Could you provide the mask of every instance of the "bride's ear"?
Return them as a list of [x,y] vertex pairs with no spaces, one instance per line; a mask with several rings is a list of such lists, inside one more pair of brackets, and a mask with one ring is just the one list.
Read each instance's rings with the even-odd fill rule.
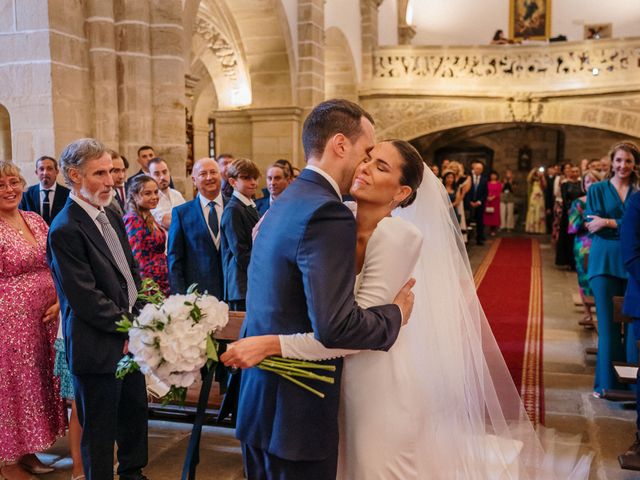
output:
[[399,205],[411,195],[412,191],[411,187],[410,187],[406,185],[402,185],[394,196],[393,201],[398,205]]

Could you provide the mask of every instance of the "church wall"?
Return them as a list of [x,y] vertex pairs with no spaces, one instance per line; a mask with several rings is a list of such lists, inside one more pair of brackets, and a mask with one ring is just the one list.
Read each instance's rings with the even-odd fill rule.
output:
[[379,39],[379,45],[398,45],[398,33],[397,22],[398,24],[397,0],[384,0],[379,7],[378,29]]
[[361,23],[360,0],[327,0],[325,4],[325,30],[331,27],[337,27],[343,32],[349,43],[355,63],[358,81],[362,80],[362,56]]
[[[414,23],[417,27],[417,32],[412,42],[415,45],[473,45],[489,43],[495,31],[501,28],[508,36],[509,2],[505,0],[485,0],[481,2],[471,2],[467,0],[432,0],[428,2],[412,0],[414,15]],[[551,19],[551,32],[553,37],[563,33],[570,40],[583,40],[583,24],[604,23],[612,23],[614,37],[637,36],[640,19],[640,9],[636,0],[616,0],[616,2],[604,2],[600,0],[556,0],[552,2]]]

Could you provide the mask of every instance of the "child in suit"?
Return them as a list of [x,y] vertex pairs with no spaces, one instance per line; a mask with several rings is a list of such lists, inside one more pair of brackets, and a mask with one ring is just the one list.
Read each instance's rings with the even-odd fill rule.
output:
[[252,243],[252,230],[260,218],[255,204],[252,199],[257,189],[260,172],[256,164],[250,160],[241,158],[234,161],[227,169],[228,180],[233,189],[233,194],[226,206],[221,219],[221,249],[224,278],[224,298],[232,311],[246,311],[247,271],[251,255]]

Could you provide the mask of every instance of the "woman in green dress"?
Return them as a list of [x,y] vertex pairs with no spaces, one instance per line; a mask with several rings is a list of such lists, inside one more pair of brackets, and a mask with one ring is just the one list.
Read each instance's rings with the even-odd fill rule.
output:
[[[592,185],[588,192],[586,209],[587,227],[592,237],[592,241],[588,269],[588,279],[595,298],[598,326],[598,350],[594,388],[594,396],[600,396],[605,389],[620,388],[615,378],[611,361],[625,361],[625,346],[622,341],[620,327],[613,324],[613,296],[623,296],[625,292],[627,275],[620,252],[619,229],[625,211],[627,199],[637,188],[637,175],[634,168],[640,161],[640,152],[633,142],[621,142],[614,145],[609,154],[612,164],[611,172],[608,179]],[[631,330],[625,326],[627,361],[634,362],[637,358],[635,343]]]

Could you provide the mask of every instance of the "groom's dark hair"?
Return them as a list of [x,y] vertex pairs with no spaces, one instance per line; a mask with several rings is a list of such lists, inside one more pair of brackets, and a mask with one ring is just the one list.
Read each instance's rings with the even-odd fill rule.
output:
[[373,125],[374,123],[372,116],[358,105],[345,99],[331,99],[318,104],[306,118],[303,126],[302,141],[306,160],[315,155],[321,155],[324,151],[327,141],[336,134],[343,133],[352,143],[362,134],[361,119],[364,115]]

